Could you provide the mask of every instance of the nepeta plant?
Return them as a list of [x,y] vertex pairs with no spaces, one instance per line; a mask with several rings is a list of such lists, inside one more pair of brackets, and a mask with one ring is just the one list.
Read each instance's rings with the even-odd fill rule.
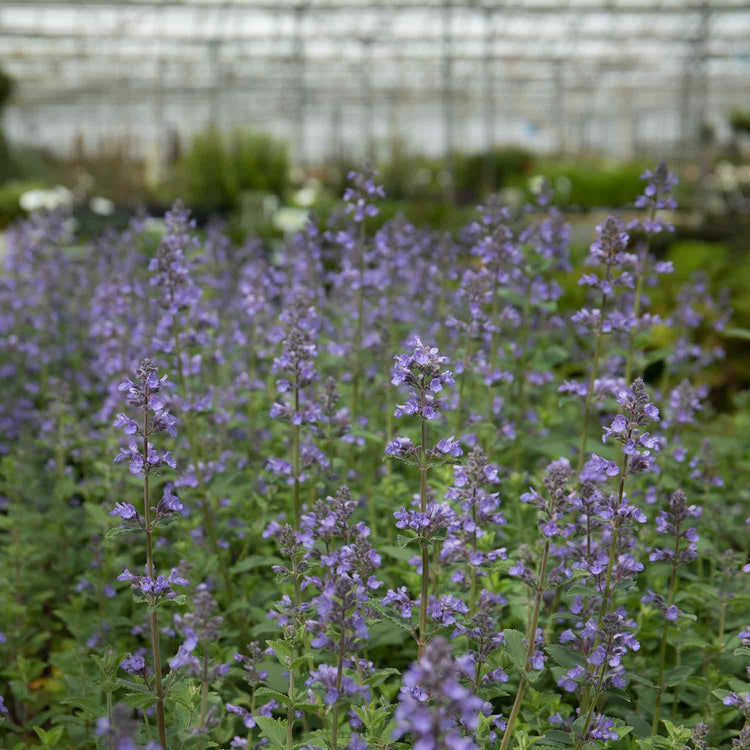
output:
[[414,738],[413,747],[419,750],[476,750],[477,746],[464,732],[475,730],[478,724],[478,713],[486,709],[485,703],[460,683],[463,677],[460,666],[452,657],[448,643],[443,638],[435,638],[425,648],[423,654],[404,676],[395,716],[397,724],[396,738],[410,733]]
[[163,465],[175,469],[176,463],[169,451],[159,451],[150,442],[151,436],[159,432],[165,432],[176,437],[176,418],[169,413],[166,392],[170,386],[166,375],[159,377],[154,363],[148,358],[139,363],[132,380],[128,379],[120,383],[119,390],[125,392],[128,405],[140,411],[142,421],[138,422],[123,413],[117,415],[115,426],[122,428],[125,434],[136,438],[116,456],[115,461],[127,460],[131,474],[143,476],[143,516],[138,512],[132,503],[118,502],[110,515],[120,516],[125,523],[117,530],[124,531],[140,528],[145,536],[146,558],[145,575],[139,577],[126,569],[118,576],[118,580],[130,582],[136,601],[146,603],[149,609],[153,678],[148,677],[144,658],[130,655],[121,665],[126,672],[140,675],[156,695],[156,713],[159,741],[163,749],[167,750],[166,722],[164,704],[164,692],[157,607],[166,598],[175,598],[174,586],[184,586],[188,583],[174,568],[168,576],[155,574],[153,535],[159,524],[183,507],[177,498],[167,488],[161,501],[155,506],[151,505],[150,479]]
[[420,443],[416,447],[408,437],[397,437],[386,445],[385,455],[412,463],[420,469],[419,511],[408,511],[403,508],[393,513],[400,528],[409,528],[417,534],[421,549],[421,590],[419,602],[418,659],[422,654],[427,641],[427,612],[429,592],[429,548],[437,533],[448,525],[452,512],[448,505],[427,502],[427,475],[431,466],[442,461],[444,456],[460,457],[463,451],[453,436],[440,439],[433,448],[429,448],[427,442],[427,422],[440,416],[445,400],[439,395],[446,386],[453,386],[455,382],[450,371],[444,368],[448,361],[447,357],[441,356],[436,347],[426,347],[418,336],[413,336],[406,344],[414,347],[411,354],[396,355],[391,381],[394,386],[405,385],[409,390],[409,397],[406,403],[396,406],[394,412],[395,417],[407,415],[416,416],[420,423]]
[[[287,420],[292,428],[291,464],[280,459],[270,460],[267,466],[271,471],[288,475],[293,487],[292,515],[297,526],[300,522],[301,512],[300,485],[304,478],[301,462],[302,458],[301,427],[304,423],[315,424],[320,418],[319,407],[310,399],[304,402],[305,390],[318,376],[315,366],[317,351],[315,342],[319,321],[315,308],[310,304],[304,289],[298,289],[288,308],[283,311],[279,319],[283,327],[281,355],[274,359],[273,367],[274,373],[288,375],[277,380],[276,387],[280,394],[291,394],[292,401],[278,401],[273,404],[270,411],[271,418]],[[322,465],[327,461],[321,456],[319,460]]]
[[[0,371],[5,389],[0,416],[0,745],[109,750],[219,748],[286,750],[525,749],[699,750],[748,746],[748,583],[747,394],[729,397],[716,386],[743,383],[741,369],[714,367],[727,353],[736,364],[742,323],[727,327],[731,298],[715,290],[708,271],[685,277],[682,254],[667,246],[674,180],[664,164],[648,172],[631,221],[610,216],[598,228],[581,284],[588,301],[577,313],[568,293],[580,274],[572,262],[582,255],[549,187],[541,184],[530,205],[511,207],[489,198],[470,223],[452,233],[376,216],[382,193],[372,173],[356,174],[341,206],[287,238],[233,240],[234,230],[211,221],[203,228],[177,203],[161,228],[141,217],[94,240],[74,235],[66,215],[36,217],[11,229],[0,287]],[[122,386],[130,404],[119,408],[119,384],[143,351],[155,352]],[[113,465],[112,419],[126,437]],[[143,502],[127,494],[140,484]],[[101,544],[107,535],[129,544]],[[117,574],[130,591],[113,587]]]

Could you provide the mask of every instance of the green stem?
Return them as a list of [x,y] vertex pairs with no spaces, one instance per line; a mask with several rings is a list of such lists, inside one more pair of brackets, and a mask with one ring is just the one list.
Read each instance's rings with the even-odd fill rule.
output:
[[604,293],[602,302],[601,315],[596,334],[595,347],[593,362],[587,390],[583,419],[581,441],[578,460],[577,473],[580,473],[584,463],[588,434],[590,414],[595,382],[598,371],[598,366],[601,353],[603,336],[602,333],[602,327],[606,312],[607,302],[607,295]]
[[[619,526],[615,524],[612,530],[605,587],[599,614],[599,624],[606,617],[612,595],[612,576],[617,549],[617,545],[619,533]],[[595,689],[595,697],[591,700],[588,686],[584,691],[581,702],[582,713],[586,712],[590,706],[589,717],[590,721],[599,690]],[[621,505],[624,492],[624,486],[628,462],[628,454],[623,454],[619,485],[617,507]],[[626,441],[630,439],[632,430],[628,430]],[[594,644],[594,649],[599,644],[598,635]],[[588,732],[588,721],[582,737]]]
[[499,750],[506,750],[511,738],[514,725],[522,704],[527,683],[527,676],[531,668],[531,662],[534,652],[536,632],[541,605],[546,585],[546,570],[550,543],[547,539],[544,547],[542,559],[540,566],[540,576],[532,615],[529,622],[527,633],[527,647],[526,660],[512,708],[508,718],[506,727]]
[[[299,528],[301,512],[300,489],[300,483],[299,479],[300,473],[300,425],[293,425],[293,460],[294,482],[294,511],[295,525]],[[299,413],[299,387],[295,382],[294,399],[295,414]]]
[[207,708],[208,680],[208,659],[207,646],[204,644],[203,665],[202,674],[201,697],[200,719],[199,728],[204,729],[206,724]]
[[[200,458],[197,439],[195,439],[192,420],[189,416],[189,412],[185,411],[182,416],[189,445],[189,450],[194,469],[197,484],[200,489],[199,498],[204,521],[208,532],[213,554],[218,562],[229,602],[233,600],[232,584],[221,549],[218,544],[214,518],[200,468]],[[181,349],[176,323],[173,327],[173,336],[175,348],[175,354],[178,372],[183,398],[188,399],[188,392],[187,383],[182,362]]]
[[[166,727],[163,693],[161,660],[159,640],[159,631],[156,611],[154,608],[149,615],[152,653],[154,668],[154,682],[157,700],[156,710],[159,741],[163,750],[167,750]],[[147,573],[150,579],[154,578],[152,529],[150,515],[150,504],[148,458],[148,443],[149,427],[147,406],[144,410],[143,445],[144,483],[143,499],[144,503],[144,522],[146,538]],[[148,390],[145,394],[148,398]]]
[[[429,552],[427,543],[423,542],[421,546],[422,567],[418,649],[418,661],[422,657],[426,643],[428,598],[429,594]],[[422,417],[421,426],[421,449],[420,472],[420,509],[421,513],[426,513],[426,477],[427,473],[426,434],[426,421]],[[423,389],[421,397],[423,408],[425,402]]]
[[[473,615],[476,602],[476,587],[477,579],[475,566],[471,564],[471,584],[469,608],[469,620]],[[476,519],[476,490],[472,490],[472,497],[471,506],[472,518],[474,525],[474,530],[472,533],[472,549],[475,554],[477,550]]]
[[[665,615],[661,642],[656,696],[652,728],[652,736],[657,734],[659,722],[661,702],[664,688],[663,683],[663,675],[666,653],[669,622]],[[675,536],[675,545],[672,562],[672,569],[667,604],[667,608],[672,605],[675,593],[676,587],[680,540],[679,527],[678,521]]]
[[[341,688],[345,650],[345,641],[343,627],[340,638],[336,682],[336,690],[338,696],[341,692]],[[337,697],[332,710],[331,728],[332,750],[337,750],[339,702]]]
[[[637,320],[639,315],[644,281],[644,272],[643,265],[645,262],[646,254],[644,251],[641,261],[637,278],[635,296],[633,308],[633,317]],[[626,362],[625,377],[626,384],[631,383],[634,362],[635,346],[635,335],[631,330],[628,334],[628,350]]]
[[461,420],[466,378],[469,367],[469,362],[471,355],[471,339],[467,338],[465,353],[464,352],[463,367],[459,381],[459,390],[457,407],[456,412],[456,420],[454,428],[455,435],[458,436],[461,426]]
[[287,715],[286,750],[292,750],[293,744],[293,725],[295,716],[294,703],[294,670],[290,665],[289,670],[289,682],[288,695],[290,700],[290,704],[288,708]]
[[365,238],[365,221],[360,222],[359,247],[359,285],[357,301],[358,316],[356,332],[355,349],[355,369],[353,381],[352,394],[351,416],[353,422],[356,416],[359,398],[359,388],[362,369],[362,348],[364,308],[364,278],[365,264],[364,260],[365,252],[364,242]]
[[[112,706],[112,692],[107,690],[106,697],[107,713],[108,727],[113,727]],[[110,750],[113,750],[113,746],[114,738],[111,736],[108,743]]]
[[[633,315],[636,322],[639,317],[645,273],[645,266],[647,261],[649,249],[649,243],[647,242],[641,253],[638,269],[635,294],[633,308]],[[634,361],[634,334],[631,330],[628,334],[628,351],[626,363],[626,368],[625,381],[627,385],[632,381],[632,373]],[[650,213],[650,221],[654,222],[657,207],[653,204]]]

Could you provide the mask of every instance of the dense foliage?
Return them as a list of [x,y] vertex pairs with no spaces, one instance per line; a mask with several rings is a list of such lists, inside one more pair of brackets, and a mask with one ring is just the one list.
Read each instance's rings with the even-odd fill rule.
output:
[[[674,271],[672,259],[654,256],[652,239],[669,232],[675,179],[663,163],[646,174],[629,224],[612,215],[597,226],[585,261],[571,261],[569,228],[545,186],[533,204],[515,212],[490,199],[456,236],[416,228],[400,218],[370,230],[384,193],[372,174],[352,173],[341,210],[276,247],[252,240],[235,247],[217,224],[199,233],[184,206],[175,203],[158,235],[147,220],[81,244],[64,215],[37,215],[12,229],[0,290],[0,501],[0,740],[6,748],[314,748],[450,750],[551,748],[750,748],[750,648],[748,398],[740,395],[731,413],[714,413],[707,369],[720,363],[731,301],[697,271],[676,294],[658,297],[661,280]],[[586,301],[577,310],[563,292],[573,278]]]

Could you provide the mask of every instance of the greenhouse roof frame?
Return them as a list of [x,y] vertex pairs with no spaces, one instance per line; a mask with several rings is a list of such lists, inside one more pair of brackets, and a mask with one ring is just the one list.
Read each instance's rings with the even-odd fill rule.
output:
[[[287,132],[302,159],[306,151],[305,120],[315,109],[333,114],[358,107],[368,153],[376,136],[367,129],[374,108],[420,107],[441,121],[443,152],[451,152],[457,140],[457,102],[479,113],[485,147],[497,140],[497,110],[509,110],[508,89],[523,120],[553,123],[566,116],[569,122],[558,130],[591,117],[622,115],[627,96],[628,117],[638,119],[667,106],[676,119],[706,120],[711,109],[732,107],[750,97],[750,8],[744,0],[464,0],[119,0],[8,0],[0,9],[0,57],[19,84],[13,112],[18,121],[39,115],[44,107],[130,106],[139,97],[152,103],[150,118],[158,120],[177,103],[192,107],[203,97],[212,123],[221,124],[217,109],[226,117],[240,100],[264,99],[265,105],[249,113],[254,126],[263,124],[261,115],[271,105],[287,122]],[[566,140],[558,133],[558,147]]]

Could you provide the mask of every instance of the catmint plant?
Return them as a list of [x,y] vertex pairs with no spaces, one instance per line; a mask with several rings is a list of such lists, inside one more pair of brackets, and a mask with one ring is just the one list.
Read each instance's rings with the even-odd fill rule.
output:
[[458,662],[452,658],[448,644],[443,638],[436,638],[426,645],[422,657],[405,673],[395,716],[397,727],[394,737],[399,738],[409,733],[414,739],[413,747],[434,750],[477,750],[477,744],[465,733],[477,729],[479,712],[490,713],[492,709],[461,683],[464,676]]
[[617,311],[611,311],[612,298],[619,288],[633,288],[632,273],[628,269],[634,265],[636,258],[628,249],[629,236],[622,222],[610,215],[604,222],[596,227],[596,240],[591,244],[585,264],[601,267],[602,274],[584,273],[579,280],[579,285],[591,287],[598,292],[600,298],[599,307],[583,308],[575,313],[571,319],[582,332],[594,335],[594,352],[587,386],[574,387],[567,383],[559,389],[575,392],[585,397],[581,438],[577,469],[581,470],[585,460],[590,417],[602,353],[604,335],[616,330],[630,330],[630,320]]
[[190,386],[189,378],[197,376],[204,367],[202,355],[195,350],[208,345],[208,331],[217,325],[215,313],[201,305],[202,290],[196,283],[191,270],[193,262],[188,253],[199,248],[199,241],[195,233],[195,221],[181,202],[177,200],[165,217],[166,230],[155,255],[148,265],[152,273],[150,284],[158,290],[158,302],[160,313],[156,325],[154,345],[171,358],[179,378],[180,396],[174,399],[184,425],[190,463],[180,484],[197,487],[204,521],[214,556],[218,562],[228,598],[232,599],[232,585],[226,564],[225,555],[220,547],[216,529],[215,509],[209,495],[207,484],[211,477],[202,455],[204,443],[198,438],[196,416],[212,408],[211,394],[195,392]]
[[[310,397],[305,401],[306,390],[318,376],[315,366],[317,351],[315,340],[320,322],[314,306],[310,305],[307,293],[304,289],[297,289],[289,306],[282,313],[279,320],[284,328],[278,332],[282,343],[282,353],[273,360],[273,372],[284,376],[277,379],[276,386],[280,399],[273,404],[270,411],[271,418],[288,421],[292,428],[291,464],[280,459],[269,460],[266,467],[273,472],[285,474],[290,477],[293,488],[291,515],[299,526],[301,511],[300,485],[303,479],[302,460],[301,428],[303,424],[314,424],[320,419],[320,409]],[[308,454],[317,457],[322,466],[326,464],[326,460],[320,453],[308,448]],[[291,400],[285,394],[291,394]]]
[[448,363],[447,357],[441,356],[436,348],[425,346],[416,334],[408,340],[407,345],[414,347],[411,354],[395,355],[391,383],[396,386],[405,385],[409,390],[409,397],[406,402],[395,407],[394,414],[397,418],[406,415],[416,416],[420,424],[420,443],[416,447],[408,437],[397,437],[387,444],[385,451],[386,455],[416,465],[420,472],[419,511],[398,510],[393,514],[402,528],[410,528],[418,534],[421,548],[421,582],[418,651],[418,659],[422,654],[427,641],[427,612],[429,592],[429,546],[438,530],[446,527],[453,511],[446,505],[443,509],[433,502],[428,508],[427,497],[427,475],[431,466],[448,456],[460,457],[463,452],[455,437],[441,438],[432,449],[427,446],[427,422],[440,416],[445,401],[440,395],[444,388],[455,384],[452,373],[443,367]]
[[659,211],[677,209],[677,203],[672,193],[673,189],[678,183],[676,176],[672,174],[666,162],[660,161],[654,170],[646,169],[640,178],[648,182],[643,193],[635,199],[635,208],[646,210],[647,216],[643,221],[634,220],[628,224],[628,230],[642,229],[648,241],[637,246],[637,262],[635,266],[635,287],[632,304],[632,315],[635,328],[628,331],[628,347],[625,371],[625,383],[631,382],[635,357],[635,341],[634,330],[659,321],[652,316],[641,316],[641,307],[644,300],[644,284],[647,280],[648,266],[657,274],[672,273],[674,269],[671,261],[653,261],[649,252],[649,241],[651,237],[663,231],[674,232],[674,226],[657,215]]
[[344,193],[345,210],[351,217],[357,227],[356,236],[353,241],[357,251],[357,279],[356,283],[357,295],[356,317],[357,323],[354,344],[355,368],[352,384],[352,415],[356,416],[358,407],[360,384],[363,372],[362,349],[365,318],[365,278],[366,270],[365,221],[367,217],[378,216],[378,209],[375,203],[378,199],[385,199],[385,193],[382,186],[376,183],[377,173],[370,168],[361,172],[350,171],[346,177],[350,183]]
[[700,517],[700,509],[693,505],[688,505],[684,491],[676,490],[670,498],[668,510],[659,512],[656,523],[658,533],[672,537],[674,541],[674,547],[656,548],[649,555],[649,561],[668,560],[671,564],[671,572],[668,593],[666,600],[658,594],[650,591],[642,598],[642,602],[655,604],[663,613],[664,621],[660,649],[656,699],[652,727],[652,734],[656,734],[658,729],[663,686],[663,680],[669,624],[677,619],[680,613],[674,602],[677,585],[677,573],[680,566],[690,562],[697,557],[698,534],[695,528],[687,526],[691,518]]
[[537,629],[543,599],[549,585],[548,570],[552,540],[556,538],[561,539],[570,534],[570,527],[562,521],[568,509],[569,484],[572,473],[569,460],[563,458],[551,463],[547,468],[544,479],[545,493],[541,496],[534,488],[521,496],[521,501],[530,504],[538,510],[538,528],[544,543],[539,564],[538,572],[535,576],[522,562],[516,562],[507,572],[519,578],[530,587],[533,595],[533,607],[526,631],[526,652],[519,683],[514,701],[500,747],[504,750],[508,747],[513,733],[514,725],[523,701],[528,682],[528,676],[532,669],[540,669],[545,665],[541,654],[536,655]]
[[440,558],[442,562],[463,563],[463,569],[456,570],[451,578],[453,582],[470,586],[469,610],[473,611],[477,598],[477,578],[482,575],[488,575],[490,567],[498,560],[505,559],[507,555],[505,547],[488,548],[483,543],[485,539],[492,545],[499,530],[506,522],[500,509],[499,493],[488,491],[500,483],[498,465],[488,462],[481,447],[475,446],[469,454],[465,465],[453,465],[454,482],[446,494],[446,499],[459,504],[461,512],[457,514],[448,529],[447,535],[441,547]]
[[127,404],[140,412],[141,421],[137,421],[122,413],[118,414],[114,424],[131,438],[127,448],[123,448],[115,458],[115,462],[128,461],[130,474],[143,476],[143,499],[142,514],[129,502],[118,502],[110,514],[119,517],[124,521],[117,531],[141,530],[145,537],[146,556],[145,575],[139,577],[126,569],[118,576],[118,580],[130,582],[136,601],[148,604],[151,641],[151,652],[154,674],[151,682],[146,675],[145,661],[140,656],[131,656],[122,663],[122,668],[131,674],[140,674],[155,693],[157,726],[159,741],[163,750],[167,750],[166,725],[159,630],[157,608],[164,599],[176,597],[173,586],[184,586],[188,583],[174,568],[169,575],[156,575],[154,561],[154,532],[165,519],[182,509],[180,501],[167,487],[161,500],[155,507],[151,505],[150,477],[164,467],[176,469],[176,462],[169,451],[160,451],[151,444],[150,438],[158,432],[166,432],[175,438],[177,420],[168,410],[168,391],[171,385],[166,375],[158,376],[156,365],[149,359],[143,359],[139,364],[132,379],[127,379],[120,384],[119,390],[126,393]]

